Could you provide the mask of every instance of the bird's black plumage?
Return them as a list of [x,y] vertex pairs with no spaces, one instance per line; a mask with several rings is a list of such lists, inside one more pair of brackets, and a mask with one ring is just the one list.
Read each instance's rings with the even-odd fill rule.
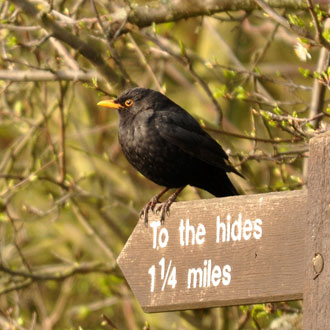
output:
[[[191,185],[206,190],[217,197],[236,195],[237,192],[225,172],[233,172],[240,175],[231,165],[225,152],[215,140],[203,130],[197,121],[187,112],[164,95],[156,91],[143,88],[134,88],[124,91],[115,101],[109,101],[111,105],[106,105],[104,100],[98,104],[102,105],[117,108],[119,113],[119,141],[123,151],[129,162],[139,171],[150,180],[162,186],[169,188],[177,188]],[[151,206],[152,210],[158,200],[158,195]],[[148,213],[150,206],[144,212]]]

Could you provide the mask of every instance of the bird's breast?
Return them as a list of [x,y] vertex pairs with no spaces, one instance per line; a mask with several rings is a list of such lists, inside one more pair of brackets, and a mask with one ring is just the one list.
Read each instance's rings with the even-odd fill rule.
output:
[[[129,125],[124,125],[119,127],[119,141],[124,154],[130,163],[140,172],[145,176],[157,184],[169,187],[178,187],[186,184],[184,177],[182,174],[189,165],[189,156],[186,156],[178,151],[177,147],[169,143],[161,137],[156,126],[154,125],[152,121],[143,121],[141,120],[137,123],[132,123]],[[183,164],[181,169],[177,164]],[[179,157],[184,157],[180,162]]]
[[161,161],[161,156],[168,148],[158,133],[154,128],[151,128],[141,122],[140,125],[133,125],[122,130],[119,130],[119,141],[121,145],[123,151],[128,160],[132,163],[132,165],[142,172],[142,168],[140,167],[146,168],[152,166],[157,163]]

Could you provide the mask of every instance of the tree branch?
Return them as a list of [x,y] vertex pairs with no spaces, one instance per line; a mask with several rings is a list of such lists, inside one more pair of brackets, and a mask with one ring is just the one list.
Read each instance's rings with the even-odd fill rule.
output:
[[[291,24],[284,18],[277,13],[268,2],[268,4],[262,0],[254,0],[273,20],[287,29],[294,32],[298,35],[303,37],[309,40],[309,42],[313,44],[317,44],[326,48],[330,51],[330,45],[323,37],[320,31],[320,28],[317,21],[316,15],[311,4],[311,0],[307,0],[308,9],[311,14],[313,22],[315,26],[316,32],[316,38],[313,37],[307,30],[296,25]],[[313,3],[315,4],[318,2],[316,1]]]
[[89,44],[81,40],[68,30],[62,27],[56,22],[54,20],[51,15],[38,9],[27,0],[11,0],[14,4],[21,8],[24,13],[29,16],[36,21],[50,33],[51,33],[53,37],[64,42],[74,49],[78,51],[81,55],[88,59],[106,79],[110,84],[117,85],[120,80],[120,78],[114,70],[107,64],[99,51]]
[[115,268],[115,266],[96,261],[97,262],[91,262],[87,263],[75,264],[71,267],[66,268],[59,272],[52,271],[48,273],[46,272],[42,273],[32,272],[26,272],[12,269],[0,263],[0,271],[8,274],[12,276],[23,277],[21,278],[30,279],[34,281],[62,280],[70,277],[76,274],[80,274],[97,273],[97,272],[104,273],[111,273]]
[[87,82],[91,81],[96,78],[101,80],[103,79],[98,72],[94,71],[90,71],[86,72],[78,70],[61,70],[53,72],[46,70],[0,70],[0,80],[14,81],[16,82],[39,81],[57,81],[61,80],[66,81],[83,81]]
[[[308,5],[308,10],[311,16],[315,30],[315,38],[317,41],[319,43],[325,46],[326,46],[327,42],[324,38],[318,21],[317,16],[314,10],[313,5],[311,0],[306,0],[306,1]],[[325,47],[328,48],[329,50],[329,47]]]
[[105,243],[100,235],[89,223],[82,213],[80,209],[77,204],[73,201],[72,208],[73,212],[79,222],[84,228],[88,235],[94,239],[96,244],[100,247],[107,256],[113,265],[115,264],[115,260],[116,260],[112,251],[109,246]]
[[[211,0],[207,1],[203,0],[186,0],[176,1],[175,0],[163,2],[159,1],[150,3],[130,9],[127,19],[129,22],[141,27],[149,26],[153,23],[161,23],[199,16],[209,16],[215,13],[227,11],[232,11],[243,10],[250,11],[258,8],[258,7],[253,0],[248,0],[244,1],[240,0]],[[269,0],[267,2],[270,7],[275,8],[300,9],[307,9],[306,0]],[[313,3],[326,6],[329,2],[326,0],[318,0]]]

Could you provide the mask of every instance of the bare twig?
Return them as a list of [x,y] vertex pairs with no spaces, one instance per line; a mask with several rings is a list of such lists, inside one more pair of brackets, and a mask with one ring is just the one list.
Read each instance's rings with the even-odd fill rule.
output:
[[102,249],[110,260],[112,264],[115,264],[115,258],[113,253],[103,240],[97,231],[89,224],[87,220],[82,213],[80,209],[76,204],[74,201],[72,204],[72,209],[77,219],[84,228],[89,236],[93,238],[98,246]]
[[65,92],[66,88],[60,83],[59,89],[60,88],[59,109],[60,114],[59,119],[59,143],[60,147],[58,156],[59,162],[60,173],[59,178],[59,182],[62,183],[64,182],[66,175],[66,154],[65,143],[66,127],[64,115],[64,100]]
[[205,129],[208,131],[216,133],[230,136],[242,139],[266,143],[276,144],[287,143],[292,143],[297,142],[302,140],[302,138],[294,137],[290,139],[281,139],[279,138],[275,139],[259,138],[261,137],[250,136],[232,132],[227,131],[207,126]]
[[98,72],[94,71],[82,72],[84,71],[65,70],[61,70],[53,72],[46,70],[0,70],[0,80],[14,81],[16,82],[39,81],[57,81],[61,80],[66,81],[87,81],[89,82],[96,78],[103,80]]
[[313,38],[307,30],[299,26],[289,23],[285,18],[280,15],[268,4],[262,0],[254,0],[273,20],[284,27],[309,40],[310,43],[316,45],[321,45],[330,50],[330,43],[325,40],[320,32],[320,28],[317,21],[316,15],[314,11],[310,0],[306,0],[308,4],[308,8],[312,16],[312,17],[316,31],[316,38]]
[[[311,122],[315,128],[318,128],[322,117],[318,115],[323,112],[322,111],[324,104],[324,100],[326,92],[326,86],[320,82],[316,77],[314,80],[312,93],[311,98],[310,106],[309,117],[313,119]],[[321,72],[326,71],[330,63],[330,59],[329,50],[323,47],[320,50],[318,62],[316,72]],[[308,160],[306,158],[303,162],[302,170],[303,174],[303,178],[307,179],[308,164]],[[325,29],[330,27],[330,18],[328,18],[323,25]],[[310,9],[311,15],[315,14],[313,9]],[[319,34],[319,26],[317,29],[315,26]],[[318,18],[312,18],[317,19]]]
[[154,82],[159,92],[165,93],[164,89],[163,89],[158,80],[150,65],[149,65],[147,60],[145,56],[131,34],[132,33],[128,33],[127,36],[129,40],[133,45],[136,52],[137,53],[141,63],[144,66]]
[[219,121],[221,124],[223,117],[223,113],[220,105],[217,101],[213,94],[208,85],[193,68],[193,64],[187,52],[185,50],[183,54],[179,54],[160,41],[158,37],[149,33],[145,33],[144,35],[158,45],[161,49],[169,54],[179,62],[183,66],[188,68],[189,72],[194,79],[201,87],[212,102],[216,110],[219,115]]
[[102,314],[102,317],[105,321],[111,328],[115,330],[116,329],[118,329],[110,319],[109,317],[108,317],[104,314]]
[[279,24],[287,29],[292,30],[298,34],[307,37],[306,33],[307,33],[305,30],[295,25],[290,24],[284,17],[280,15],[273,9],[271,5],[266,3],[262,0],[254,0],[271,18]]
[[[314,82],[313,89],[311,97],[310,110],[310,118],[312,118],[312,122],[317,129],[322,117],[321,113],[324,105],[324,99],[326,90],[326,86],[318,81],[315,77]],[[320,52],[319,59],[316,71],[321,72],[327,69],[330,64],[329,52],[326,48],[321,48]]]
[[111,273],[114,269],[114,265],[111,265],[100,262],[91,262],[87,263],[75,264],[70,267],[65,267],[65,269],[61,271],[54,273],[52,269],[48,272],[36,272],[31,270],[31,272],[26,272],[22,271],[14,270],[0,263],[0,271],[13,276],[20,277],[31,280],[36,281],[36,280],[41,281],[58,280],[58,281],[66,279],[76,274],[101,273]]
[[45,330],[52,330],[54,326],[61,318],[63,314],[63,311],[67,303],[67,301],[71,292],[73,280],[73,278],[71,277],[65,280],[61,286],[61,289],[59,295],[57,299],[54,307],[50,315],[47,317],[45,319],[42,323],[42,328]]
[[[327,43],[322,34],[322,32],[318,21],[317,16],[314,10],[313,5],[311,0],[306,0],[308,6],[308,10],[311,16],[315,30],[315,38],[318,43],[322,45],[326,45]],[[330,49],[330,48],[326,47],[326,48]]]
[[[193,0],[193,4],[191,0],[183,0],[176,2],[162,2],[158,1],[135,7],[128,14],[128,22],[135,24],[140,27],[144,27],[149,26],[154,23],[161,23],[175,21],[191,17],[202,16],[208,16],[217,13],[234,11],[238,8],[242,10],[249,11],[256,9],[258,7],[253,0],[242,1],[238,0],[210,0],[206,2],[203,0]],[[289,0],[269,0],[267,2],[270,7],[275,8],[300,9],[306,9],[306,4],[305,0],[297,0],[293,1]],[[328,0],[319,0],[313,2],[325,5],[326,6]]]
[[92,63],[93,63],[100,73],[105,77],[108,82],[112,84],[116,84],[119,80],[117,73],[108,66],[104,59],[99,51],[80,39],[75,36],[68,30],[62,27],[55,21],[50,17],[48,13],[39,10],[27,0],[12,0],[12,2],[21,8],[25,14],[29,15],[32,19],[36,20],[50,33],[57,39],[62,41],[69,45],[74,49],[78,51],[81,55],[85,57]]
[[38,26],[20,26],[8,24],[0,24],[0,29],[7,29],[11,31],[33,31],[40,30],[40,27]]

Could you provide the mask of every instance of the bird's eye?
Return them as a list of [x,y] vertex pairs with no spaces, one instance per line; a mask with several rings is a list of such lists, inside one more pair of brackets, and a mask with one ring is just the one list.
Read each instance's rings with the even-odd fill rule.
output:
[[132,99],[129,99],[125,101],[125,106],[129,107],[133,105],[133,103],[134,103]]

